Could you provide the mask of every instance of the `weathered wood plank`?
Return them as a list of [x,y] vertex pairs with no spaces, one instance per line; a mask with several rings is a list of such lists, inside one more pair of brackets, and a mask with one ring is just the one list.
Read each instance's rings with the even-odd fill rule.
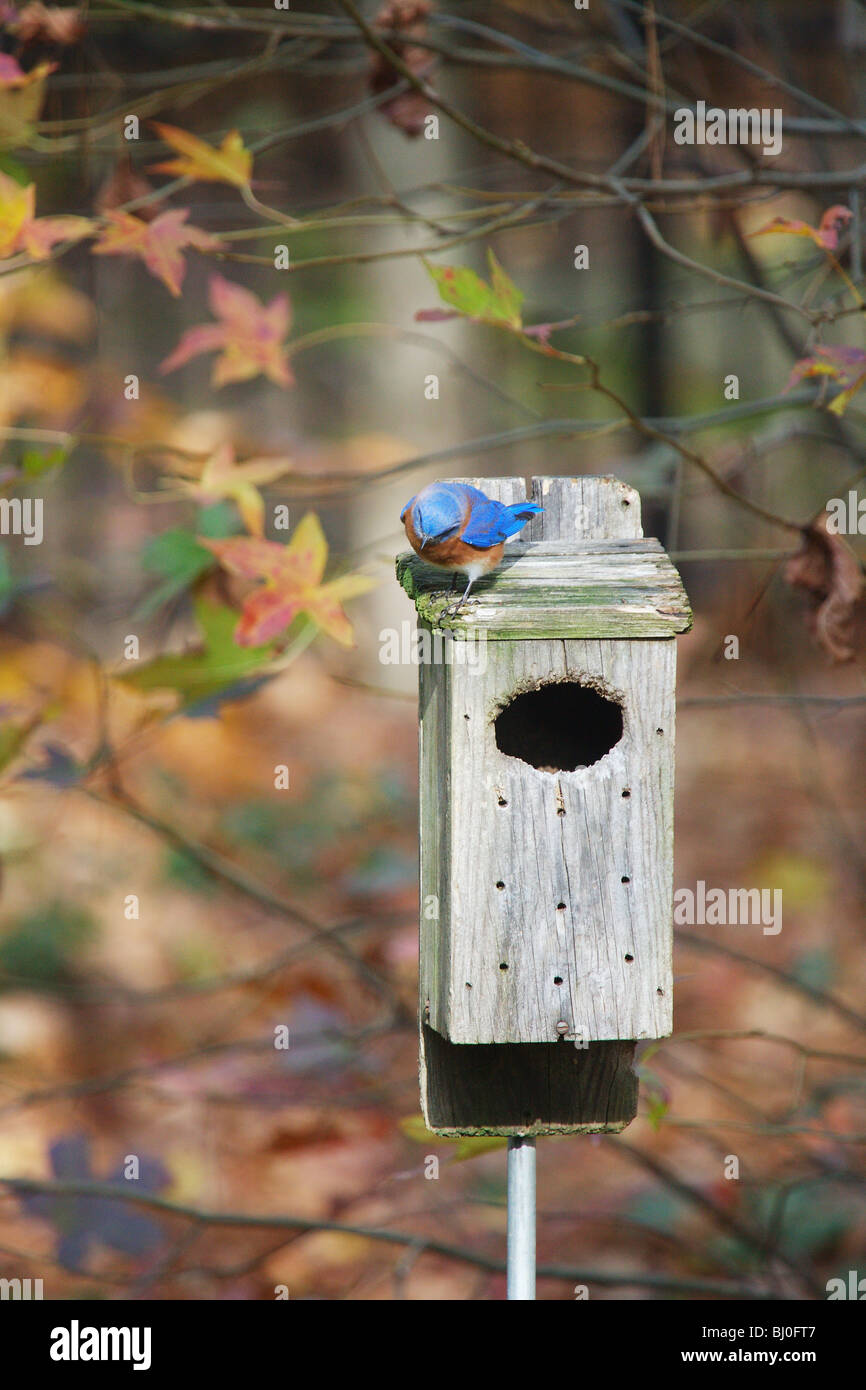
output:
[[656,542],[631,542],[586,552],[572,544],[556,552],[552,545],[510,545],[501,566],[493,575],[477,581],[468,603],[455,614],[448,611],[454,597],[442,572],[409,551],[397,559],[397,577],[415,603],[421,621],[450,631],[458,639],[483,633],[488,640],[529,640],[546,637],[668,637],[691,627],[692,615],[679,574]]
[[[451,676],[451,700],[437,769],[448,793],[438,831],[449,843],[450,874],[441,884],[439,908],[449,938],[444,971],[423,983],[430,1024],[456,1043],[588,1041],[664,1036],[671,1027],[670,907],[672,887],[674,641],[565,641],[489,643],[485,665]],[[604,757],[583,769],[546,771],[499,749],[496,736],[496,713],[518,695],[558,681],[588,687],[604,693],[622,709],[622,736]],[[557,730],[551,730],[549,757],[557,757]],[[569,748],[573,731],[565,725],[560,736]],[[535,729],[524,730],[527,757]],[[578,707],[573,719],[586,718]]]
[[587,476],[572,478],[541,476],[532,479],[530,498],[544,508],[524,534],[531,541],[567,541],[579,536],[585,540],[625,539],[642,537],[640,496],[633,488],[611,476]]

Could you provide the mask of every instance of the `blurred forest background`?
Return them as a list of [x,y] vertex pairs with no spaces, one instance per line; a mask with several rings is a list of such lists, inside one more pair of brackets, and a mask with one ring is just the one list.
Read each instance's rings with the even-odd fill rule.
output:
[[[45,501],[42,544],[2,537],[0,669],[0,1278],[42,1278],[47,1299],[503,1299],[506,1156],[497,1142],[442,1143],[423,1128],[417,1093],[416,667],[382,663],[380,634],[413,619],[393,576],[401,504],[435,476],[614,473],[641,491],[645,534],[659,536],[679,565],[697,615],[680,653],[675,885],[782,889],[784,928],[687,926],[676,929],[676,1035],[640,1048],[640,1116],[623,1135],[539,1141],[539,1298],[654,1298],[826,1298],[826,1280],[865,1267],[866,1024],[862,535],[830,536],[822,517],[829,500],[862,488],[866,467],[863,294],[866,8],[855,0],[593,0],[584,12],[565,0],[243,3],[113,0],[64,7],[0,3],[0,485],[4,500]],[[235,626],[250,591],[231,546],[249,531],[284,546],[298,525],[318,563],[284,593],[281,625],[243,647]],[[676,144],[673,111],[695,103],[784,109],[784,150]],[[434,267],[465,267],[490,280],[489,250],[523,298],[480,300],[477,280],[443,305]],[[325,544],[348,619],[327,625],[321,583]]]

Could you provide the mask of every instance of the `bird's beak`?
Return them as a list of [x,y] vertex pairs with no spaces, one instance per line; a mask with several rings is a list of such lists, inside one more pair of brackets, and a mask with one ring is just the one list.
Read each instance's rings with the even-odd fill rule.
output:
[[421,550],[423,550],[427,543],[430,538],[429,536],[425,535],[422,541],[421,546]]

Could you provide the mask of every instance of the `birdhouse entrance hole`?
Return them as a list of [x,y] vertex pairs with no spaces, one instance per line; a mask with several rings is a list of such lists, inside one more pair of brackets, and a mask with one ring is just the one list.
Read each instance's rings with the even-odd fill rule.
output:
[[538,769],[548,771],[574,771],[595,764],[619,742],[623,734],[623,712],[620,704],[588,685],[573,681],[558,681],[516,695],[500,712],[494,722],[496,745],[502,753],[519,759]]

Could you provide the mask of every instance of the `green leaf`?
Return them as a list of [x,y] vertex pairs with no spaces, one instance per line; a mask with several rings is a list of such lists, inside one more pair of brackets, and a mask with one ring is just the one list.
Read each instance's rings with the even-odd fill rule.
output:
[[0,725],[0,772],[4,771],[22,749],[33,726],[32,722],[21,724],[7,722]]
[[220,501],[199,509],[196,529],[197,533],[210,539],[221,539],[226,538],[238,532],[239,527],[237,514],[235,508],[230,502]]
[[486,1135],[488,1136],[461,1136],[455,1140],[456,1144],[455,1161],[463,1161],[477,1157],[490,1151],[507,1147],[508,1140],[506,1136]]
[[204,639],[203,650],[161,656],[143,665],[118,673],[117,679],[143,692],[164,689],[176,690],[182,697],[183,705],[192,704],[214,694],[254,674],[273,657],[273,644],[244,649],[235,643],[233,634],[238,622],[237,612],[229,607],[202,599],[195,604],[195,615]]
[[19,591],[19,586],[12,572],[8,547],[0,544],[0,614],[5,613],[16,597]]
[[153,538],[145,548],[142,558],[144,568],[167,579],[182,579],[186,585],[197,577],[213,564],[213,557],[207,549],[199,544],[192,532],[182,528],[174,528]]
[[443,1136],[429,1130],[422,1115],[418,1114],[402,1118],[400,1128],[403,1134],[412,1141],[427,1145],[434,1144],[455,1146],[454,1161],[464,1161],[490,1151],[506,1147],[508,1141],[506,1136],[489,1135],[473,1136]]
[[26,166],[9,153],[5,151],[0,154],[0,170],[12,178],[18,183],[25,187],[31,180],[31,176]]
[[217,885],[213,877],[200,862],[187,852],[181,849],[170,849],[166,855],[164,869],[166,879],[173,884],[182,886],[185,890],[210,896],[217,892]]
[[183,528],[175,528],[153,538],[144,549],[142,563],[145,569],[161,576],[163,581],[138,605],[134,615],[139,618],[148,617],[164,604],[190,588],[214,563],[213,555],[198,543],[193,533]]
[[47,985],[70,977],[77,948],[95,934],[95,923],[85,911],[55,903],[22,917],[0,941],[0,983],[13,988],[22,983]]
[[648,1108],[647,1113],[647,1118],[654,1132],[658,1132],[669,1108],[669,1103],[658,1095],[651,1095],[647,1097]]
[[522,331],[521,305],[525,296],[510,279],[497,260],[492,251],[488,249],[488,259],[491,275],[490,286],[470,267],[438,266],[425,260],[424,264],[436,285],[442,300],[467,317],[507,327],[517,332]]
[[659,1076],[645,1065],[644,1057],[636,1069],[647,1106],[647,1118],[653,1130],[657,1133],[670,1107],[670,1096],[667,1088]]
[[488,261],[491,272],[491,281],[497,310],[511,327],[519,331],[522,327],[521,307],[525,296],[511,280],[495,257],[492,251],[488,249]]
[[422,1114],[418,1113],[402,1118],[399,1123],[400,1131],[410,1140],[417,1143],[443,1143],[448,1142],[442,1136],[438,1136],[433,1132],[429,1130]]
[[30,477],[38,477],[56,468],[60,467],[66,462],[69,452],[68,448],[61,446],[44,454],[37,450],[26,450],[22,457],[21,465],[23,473]]

